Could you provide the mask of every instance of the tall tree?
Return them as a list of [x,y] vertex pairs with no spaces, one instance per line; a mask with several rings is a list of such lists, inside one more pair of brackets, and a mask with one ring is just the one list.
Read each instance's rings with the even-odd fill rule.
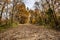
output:
[[6,1],[7,0],[3,1],[5,3],[3,3],[0,15],[0,25],[1,23],[2,19],[1,21],[2,17],[3,11],[5,7]]

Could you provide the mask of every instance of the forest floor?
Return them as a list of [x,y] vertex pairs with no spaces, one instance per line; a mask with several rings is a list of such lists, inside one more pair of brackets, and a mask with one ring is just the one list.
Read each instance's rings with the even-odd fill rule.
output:
[[47,29],[42,26],[32,25],[33,24],[27,25],[28,24],[24,25],[18,25],[18,27],[7,29],[6,31],[2,32],[0,32],[0,40],[60,40],[60,32],[55,30],[49,29]]

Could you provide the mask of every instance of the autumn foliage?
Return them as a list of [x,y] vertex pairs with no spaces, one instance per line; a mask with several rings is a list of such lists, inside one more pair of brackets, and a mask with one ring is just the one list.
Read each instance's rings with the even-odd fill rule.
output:
[[[60,28],[60,23],[59,19],[60,21],[60,16],[58,16],[58,14],[55,14],[60,12],[55,12],[56,8],[55,4],[57,3],[54,3],[58,1],[52,1],[51,5],[48,0],[46,0],[46,3],[42,3],[44,2],[41,0],[42,4],[41,5],[43,9],[42,10],[41,12],[40,8],[39,4],[40,5],[39,3],[41,2],[36,2],[35,4],[35,8],[36,9],[32,10],[28,8],[27,9],[24,3],[20,1],[20,2],[17,0],[13,0],[13,2],[12,2],[9,0],[3,0],[5,1],[1,0],[0,2],[4,2],[5,3],[1,4],[2,9],[1,7],[0,20],[0,26],[4,26],[3,25],[7,27],[8,24],[9,26],[14,23],[23,24],[33,24],[44,25],[48,26],[47,25],[51,26],[51,28]],[[8,6],[11,2],[13,6],[12,6],[9,8]],[[7,14],[4,16],[8,16],[6,17],[2,16],[4,12],[5,13]],[[10,14],[9,15],[9,16],[6,15]],[[2,17],[4,17],[4,21],[3,18]],[[60,15],[60,14],[59,14],[59,15]]]

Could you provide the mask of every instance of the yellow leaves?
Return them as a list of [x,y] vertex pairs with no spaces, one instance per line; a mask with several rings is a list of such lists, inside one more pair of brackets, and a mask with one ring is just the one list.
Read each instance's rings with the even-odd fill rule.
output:
[[[15,9],[16,10],[17,10],[16,16],[18,16],[20,24],[21,23],[26,23],[29,15],[29,12],[26,10],[25,5],[24,3],[20,3],[22,4],[18,4],[14,7]],[[22,17],[22,18],[21,19],[21,17]]]
[[29,11],[28,13],[25,7],[24,3],[20,3],[22,4],[17,4],[15,7],[16,10],[18,10],[18,13],[22,15],[27,16],[29,15]]
[[23,4],[18,4],[14,7],[18,10],[26,10],[25,7],[26,6],[22,3]]
[[33,25],[36,21],[36,19],[32,19],[32,20]]

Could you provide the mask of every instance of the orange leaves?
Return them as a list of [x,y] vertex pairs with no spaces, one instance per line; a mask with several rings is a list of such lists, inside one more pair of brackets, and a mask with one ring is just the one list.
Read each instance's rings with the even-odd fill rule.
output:
[[18,13],[21,15],[28,16],[29,14],[26,9],[25,6],[25,4],[23,3],[19,4],[18,3],[15,7],[16,10],[18,10]]
[[19,4],[18,4],[14,7],[18,10],[24,10],[25,8],[25,4],[23,3]]
[[[27,20],[29,15],[29,12],[27,11],[24,3],[20,3],[18,4],[14,7],[17,12],[16,15],[17,17],[18,15],[19,21],[20,22],[26,23]],[[21,19],[21,17],[22,17],[22,18]]]

